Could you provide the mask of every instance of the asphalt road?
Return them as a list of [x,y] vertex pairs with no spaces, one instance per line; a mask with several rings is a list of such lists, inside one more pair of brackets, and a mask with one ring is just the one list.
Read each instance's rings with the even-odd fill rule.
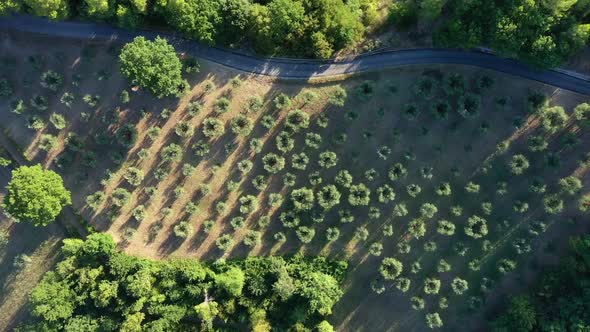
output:
[[102,24],[74,22],[56,22],[36,17],[20,16],[0,17],[0,31],[20,31],[66,38],[81,39],[112,40],[127,42],[140,34],[151,39],[159,35],[168,39],[179,51],[229,67],[250,73],[278,77],[284,79],[303,79],[318,78],[365,72],[378,71],[383,69],[409,65],[448,64],[470,65],[498,71],[547,84],[590,96],[590,80],[586,80],[573,73],[560,72],[552,70],[538,70],[513,60],[479,52],[445,49],[420,49],[383,51],[359,56],[345,60],[329,61],[302,59],[264,58],[242,54],[231,50],[206,46],[193,41],[184,39],[173,33],[146,31],[129,31]]

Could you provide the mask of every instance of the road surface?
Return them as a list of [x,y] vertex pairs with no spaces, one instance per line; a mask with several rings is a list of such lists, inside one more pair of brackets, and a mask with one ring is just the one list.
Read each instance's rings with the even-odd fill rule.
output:
[[245,72],[276,77],[283,79],[299,79],[326,78],[340,75],[375,71],[408,65],[451,64],[475,66],[498,71],[547,84],[590,96],[590,81],[578,74],[564,71],[535,69],[514,60],[506,59],[486,53],[448,49],[428,49],[388,50],[367,54],[344,60],[326,60],[266,58],[242,54],[236,51],[203,45],[197,42],[184,39],[173,33],[146,31],[129,31],[104,24],[80,22],[57,22],[35,17],[18,15],[0,18],[0,31],[17,31],[48,35],[62,38],[129,41],[140,35],[152,39],[159,35],[168,39],[179,51]]

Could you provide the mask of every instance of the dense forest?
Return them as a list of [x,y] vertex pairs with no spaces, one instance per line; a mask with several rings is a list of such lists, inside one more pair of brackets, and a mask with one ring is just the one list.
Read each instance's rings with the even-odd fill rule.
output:
[[440,20],[440,27],[435,31],[434,38],[435,45],[443,47],[455,47],[470,48],[478,46],[490,47],[505,56],[518,58],[539,67],[554,67],[560,64],[586,44],[590,35],[590,1],[582,0],[512,0],[508,1],[494,0],[476,0],[472,1],[456,0],[403,0],[394,2],[391,13],[391,22],[401,28],[409,28],[420,22],[427,26],[436,20]]
[[563,259],[559,268],[545,273],[540,282],[530,293],[512,298],[506,308],[493,323],[494,330],[498,332],[563,331],[590,331],[590,235],[570,239],[571,254]]
[[154,1],[140,0],[24,0],[24,5],[19,5],[20,1],[10,0],[0,5],[0,13],[17,10],[55,19],[64,19],[75,16],[79,16],[93,20],[111,22],[126,28],[134,28],[146,25],[167,25],[193,39],[209,44],[230,45],[240,44],[250,45],[258,52],[264,54],[283,54],[312,57],[330,57],[335,50],[350,46],[362,39],[366,27],[374,25],[377,18],[376,0],[353,0],[345,2],[341,0],[274,0],[268,1],[230,0],[158,0]]
[[79,239],[66,239],[62,248],[63,259],[53,271],[48,272],[31,294],[32,312],[40,321],[20,329],[24,331],[206,331],[240,330],[247,329],[255,331],[285,330],[304,331],[315,328],[321,331],[332,331],[332,327],[324,318],[331,313],[332,307],[342,294],[339,284],[345,277],[347,263],[339,261],[328,261],[321,257],[311,259],[295,256],[291,258],[271,257],[227,261],[219,260],[211,264],[201,263],[195,260],[175,259],[164,261],[152,261],[117,252],[111,235],[95,233],[84,241]]
[[[12,11],[22,11],[55,19],[64,19],[75,16],[112,23],[127,28],[135,28],[147,25],[166,25],[183,33],[188,37],[205,43],[232,46],[250,46],[259,54],[329,58],[338,50],[353,47],[364,40],[368,31],[389,29],[380,18],[378,8],[380,3],[375,0],[198,0],[22,0],[8,0],[0,4],[0,14]],[[455,0],[396,0],[389,3],[389,23],[401,30],[411,28],[420,23],[428,33],[433,33],[436,46],[471,48],[477,46],[491,47],[503,55],[518,58],[540,67],[555,67],[586,44],[590,35],[590,1],[584,0],[477,0],[473,1]]]

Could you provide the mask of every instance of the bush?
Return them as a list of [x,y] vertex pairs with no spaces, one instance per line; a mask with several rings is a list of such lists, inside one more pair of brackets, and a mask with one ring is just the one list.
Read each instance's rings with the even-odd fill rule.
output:
[[441,282],[439,279],[431,278],[427,278],[424,283],[424,292],[429,295],[438,294],[439,290],[440,290]]
[[448,262],[443,259],[440,259],[437,266],[437,272],[441,273],[448,272],[451,270],[451,266]]
[[549,195],[544,198],[543,201],[545,212],[549,213],[550,214],[557,214],[562,212],[564,207],[564,203],[563,200],[556,195]]
[[189,102],[186,108],[186,109],[191,117],[193,117],[199,114],[203,107],[201,103],[197,101],[193,101]]
[[385,184],[381,186],[377,189],[377,191],[378,199],[380,203],[386,204],[394,200],[396,196],[394,191],[393,188],[386,184]]
[[225,234],[221,236],[215,241],[215,243],[218,249],[224,252],[226,252],[233,247],[234,243],[234,241],[230,234]]
[[257,112],[261,110],[264,104],[264,103],[263,99],[259,96],[257,95],[253,95],[255,96],[251,96],[247,99],[247,103],[245,107],[245,108],[247,112]]
[[12,86],[8,80],[4,78],[0,78],[0,97],[7,97],[12,95],[13,91],[13,90]]
[[414,219],[408,223],[408,231],[413,237],[417,239],[422,237],[425,235],[426,231],[426,226],[424,220],[420,219]]
[[335,180],[336,184],[337,184],[345,188],[349,188],[352,185],[353,179],[352,175],[346,170],[342,170],[336,175]]
[[421,98],[430,99],[433,95],[435,91],[436,84],[434,80],[433,79],[429,77],[423,76],[414,84],[413,88],[414,92],[417,96]]
[[366,227],[362,226],[360,226],[356,228],[354,234],[354,239],[355,239],[359,241],[364,241],[368,238],[369,234],[369,232]]
[[326,239],[330,242],[332,242],[337,241],[340,235],[340,231],[338,228],[334,227],[331,227],[326,230]]
[[261,139],[257,138],[252,138],[254,139],[251,139],[249,144],[250,148],[250,152],[255,154],[261,152],[263,147],[263,142]]
[[465,187],[465,190],[469,193],[474,193],[472,194],[479,193],[480,189],[480,185],[476,183],[469,181]]
[[273,174],[277,173],[282,170],[285,166],[285,160],[284,158],[273,153],[267,153],[262,159],[264,167],[265,170],[270,173]]
[[290,151],[294,148],[294,140],[288,132],[284,131],[280,133],[279,133],[276,138],[277,149],[282,152],[286,153]]
[[11,103],[11,112],[15,113],[16,114],[23,114],[26,110],[26,106],[24,102],[25,101],[21,99]]
[[359,98],[364,101],[367,101],[371,99],[375,92],[375,82],[366,80],[357,86],[356,91]]
[[271,129],[276,125],[277,121],[272,115],[264,115],[261,120],[261,123],[263,127],[270,130]]
[[239,201],[241,205],[240,206],[240,212],[244,214],[250,214],[256,211],[257,210],[259,205],[257,197],[252,195],[248,195],[240,197]]
[[222,121],[216,118],[210,118],[212,117],[204,119],[203,124],[203,133],[206,137],[211,138],[215,138],[219,137],[224,134],[225,130],[225,127]]
[[418,196],[421,192],[422,191],[420,186],[416,184],[409,184],[406,188],[408,195],[414,198]]
[[342,106],[345,104],[347,97],[347,93],[345,89],[340,86],[336,86],[331,92],[329,95],[328,99],[328,103],[332,105],[338,106]]
[[237,135],[246,136],[250,135],[253,129],[254,125],[252,121],[247,117],[243,115],[238,115],[232,119],[230,124],[232,132]]
[[262,236],[261,232],[253,230],[249,230],[244,237],[243,242],[248,247],[252,248],[261,243],[261,236]]
[[437,207],[433,204],[429,203],[425,203],[421,205],[420,210],[420,214],[421,216],[429,219],[434,217],[434,216],[438,211]]
[[314,205],[314,195],[313,190],[304,187],[302,188],[296,189],[291,192],[291,200],[296,210],[303,211],[312,209]]
[[138,205],[137,207],[132,210],[132,214],[136,221],[141,222],[146,217],[146,213],[145,206],[143,205]]
[[46,97],[39,95],[34,95],[30,100],[31,106],[37,110],[41,112],[46,111],[48,108],[48,102]]
[[545,107],[540,111],[540,115],[543,129],[550,133],[554,133],[559,130],[564,128],[568,120],[568,116],[563,108],[559,106],[555,106],[553,107]]
[[562,192],[563,192],[570,195],[574,195],[578,193],[582,188],[583,186],[581,180],[575,176],[569,176],[565,178],[562,178],[559,182],[559,186]]
[[295,185],[296,180],[296,176],[294,174],[290,173],[286,173],[283,177],[283,182],[286,187],[290,187]]
[[348,199],[349,204],[353,206],[365,206],[369,204],[370,200],[370,190],[363,184],[361,183],[356,185],[351,185],[350,188]]
[[130,101],[130,96],[128,91],[123,89],[119,96],[119,101],[123,104],[128,104]]
[[283,196],[279,193],[270,193],[268,202],[269,206],[273,207],[277,207],[281,205],[283,202]]
[[486,220],[476,215],[474,215],[468,218],[467,226],[465,228],[465,234],[475,239],[479,239],[488,234],[488,230]]
[[182,138],[189,138],[193,136],[194,134],[195,129],[193,125],[188,121],[180,121],[176,124],[175,129],[175,134]]
[[577,105],[574,109],[573,115],[576,120],[583,126],[589,127],[590,125],[590,105],[587,103],[584,103]]
[[86,203],[91,209],[96,210],[104,202],[106,198],[106,194],[105,193],[101,191],[97,191],[97,192],[87,196],[85,202],[86,200]]
[[245,221],[244,217],[238,216],[237,217],[233,217],[230,221],[230,224],[234,231],[236,231],[240,229],[245,225]]
[[301,170],[305,170],[309,162],[309,158],[308,157],[305,153],[301,152],[301,153],[292,155],[292,167],[295,169]]
[[324,210],[328,210],[340,203],[341,194],[340,193],[335,185],[327,185],[321,189],[317,194],[318,203]]
[[458,109],[460,114],[465,117],[473,117],[478,114],[481,107],[481,97],[471,94],[467,94],[467,95],[460,97],[458,103]]
[[441,119],[443,120],[448,118],[451,108],[447,101],[440,101],[434,102],[431,107],[432,108],[432,112],[436,118]]
[[394,280],[400,275],[403,270],[403,264],[395,258],[387,257],[382,260],[379,269],[379,271],[382,277],[386,280]]
[[325,151],[321,153],[320,152],[318,164],[323,168],[331,168],[337,165],[338,159],[337,154],[331,151]]
[[518,154],[520,155],[514,155],[511,160],[509,164],[510,169],[512,173],[518,175],[523,174],[525,170],[529,168],[530,165],[528,160],[524,155]]
[[397,289],[404,293],[408,291],[411,285],[411,280],[407,278],[403,277],[399,277],[394,280],[394,284]]
[[403,114],[406,119],[411,120],[415,120],[420,114],[420,109],[417,107],[419,106],[414,103],[408,103],[403,106]]
[[118,188],[112,191],[111,196],[112,202],[115,206],[120,207],[121,207],[128,203],[130,199],[131,193],[125,189],[123,188]]
[[426,314],[425,318],[426,320],[426,325],[431,329],[437,329],[442,327],[443,326],[443,322],[441,318],[440,317],[439,313],[433,312],[435,313],[430,313]]
[[284,93],[279,93],[274,99],[273,101],[274,105],[277,110],[283,110],[290,107],[292,103],[290,97]]
[[318,149],[320,146],[322,142],[322,136],[316,133],[306,133],[305,140],[305,145],[309,147],[314,149]]
[[464,294],[468,289],[468,283],[467,281],[457,277],[455,278],[454,278],[451,284],[451,286],[455,294],[460,295]]
[[56,136],[49,134],[43,134],[40,139],[39,142],[39,147],[40,149],[45,151],[49,151],[56,147],[58,144],[58,140]]
[[85,94],[82,99],[88,106],[92,108],[96,108],[100,102],[101,101],[101,97],[99,95],[95,95]]
[[151,141],[155,141],[157,139],[161,132],[161,128],[157,127],[150,127],[147,131],[147,136]]
[[161,154],[162,159],[166,162],[178,162],[183,159],[182,158],[182,147],[174,143],[172,143],[162,149]]
[[586,194],[579,198],[578,203],[578,209],[582,212],[586,212],[590,211],[590,193],[588,194]]
[[42,74],[41,79],[41,86],[42,86],[54,92],[55,92],[60,89],[63,85],[63,76],[51,70],[49,70]]
[[298,109],[291,111],[287,114],[285,122],[287,127],[295,132],[297,132],[301,130],[309,127],[309,123],[310,119],[308,114]]
[[409,212],[408,211],[405,203],[400,203],[395,205],[393,211],[392,210],[392,215],[395,217],[402,217],[406,216]]
[[182,64],[173,47],[164,39],[157,37],[153,42],[147,40],[143,37],[136,37],[133,42],[126,44],[123,48],[119,57],[122,72],[133,84],[137,84],[147,89],[152,93],[159,98],[176,95],[185,90],[188,83],[182,77]]
[[324,320],[318,324],[315,329],[318,332],[333,332],[335,331],[331,324],[325,320]]
[[388,176],[391,181],[396,181],[406,176],[407,174],[407,169],[400,163],[396,163],[390,168],[388,172]]
[[278,232],[274,234],[273,238],[279,243],[283,243],[287,241],[285,234],[282,232]]
[[191,57],[188,57],[183,60],[183,64],[184,70],[187,74],[197,73],[200,72],[200,64],[195,58]]
[[449,236],[454,235],[455,231],[455,226],[452,222],[445,220],[439,220],[438,222],[437,231],[439,234]]
[[315,230],[312,228],[304,226],[297,227],[296,234],[298,238],[303,244],[307,244],[311,242],[315,235]]
[[507,259],[500,259],[497,264],[498,270],[501,274],[506,274],[512,271],[516,268],[517,265],[515,261]]
[[126,171],[123,177],[127,180],[127,182],[133,186],[137,186],[140,185],[144,178],[144,173],[142,170],[135,167],[129,167]]

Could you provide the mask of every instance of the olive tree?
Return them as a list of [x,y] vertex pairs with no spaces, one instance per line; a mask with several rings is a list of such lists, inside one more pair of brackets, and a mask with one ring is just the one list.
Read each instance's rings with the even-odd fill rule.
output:
[[391,257],[387,257],[383,259],[379,268],[379,271],[382,277],[386,280],[394,280],[400,275],[403,270],[403,264],[398,260]]

